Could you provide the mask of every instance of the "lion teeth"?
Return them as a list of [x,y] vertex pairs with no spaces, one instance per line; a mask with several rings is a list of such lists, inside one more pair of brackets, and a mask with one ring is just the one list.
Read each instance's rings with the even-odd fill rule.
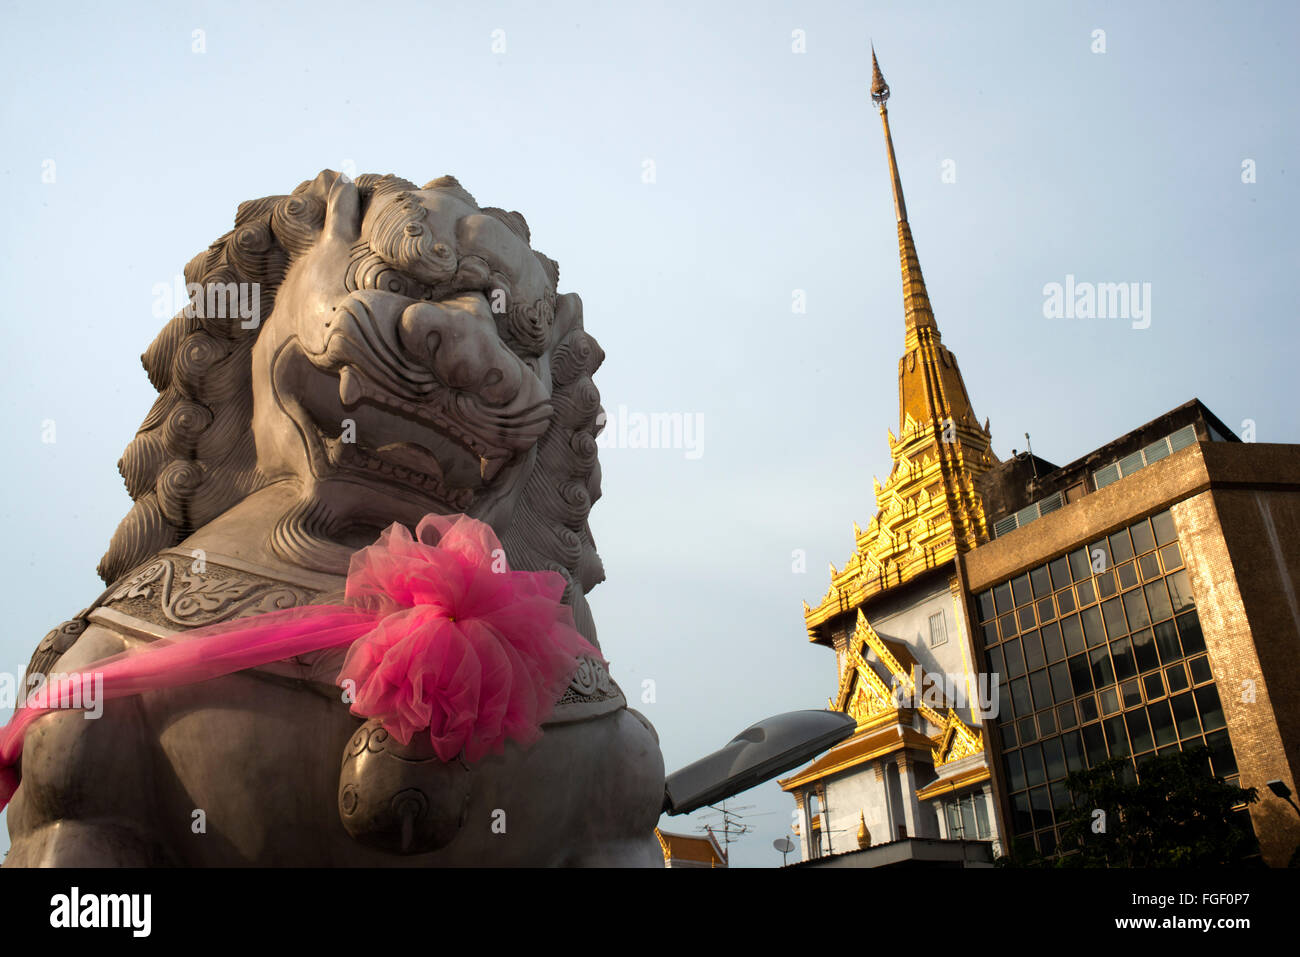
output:
[[362,388],[350,366],[346,366],[341,370],[339,385],[339,398],[344,406],[351,406],[355,404],[362,398],[363,392]]
[[[449,394],[434,394],[417,403],[404,396],[396,396],[377,386],[350,365],[343,365],[339,372],[338,396],[344,407],[354,407],[363,400],[430,424],[439,431],[460,443],[479,458],[481,480],[485,485],[493,482],[512,458],[511,454],[478,439],[471,430],[455,422],[451,415],[454,405]],[[427,466],[417,469],[386,460],[382,453],[376,454],[336,437],[321,436],[327,457],[334,464],[360,469],[407,486],[421,489],[461,511],[469,510],[474,500],[474,489],[448,487],[442,475],[429,474]]]
[[488,457],[480,457],[480,474],[481,478],[485,483],[493,481],[507,460],[505,457],[490,458]]

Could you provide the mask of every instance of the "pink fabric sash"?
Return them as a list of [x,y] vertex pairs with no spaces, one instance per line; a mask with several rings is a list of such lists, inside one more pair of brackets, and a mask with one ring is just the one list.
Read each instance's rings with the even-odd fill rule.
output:
[[428,515],[419,523],[414,539],[406,528],[394,522],[375,543],[352,555],[343,605],[312,605],[259,615],[184,632],[105,659],[62,682],[28,698],[0,733],[0,810],[9,802],[19,782],[15,768],[27,729],[44,713],[83,704],[81,685],[102,678],[101,701],[194,683],[323,649],[350,645],[337,677],[354,714],[377,719],[400,741],[408,744],[415,733],[428,732],[437,756],[446,762],[462,754],[468,763],[503,750],[507,738],[526,748],[532,744],[576,670],[579,654],[604,659],[574,627],[571,609],[561,602],[565,580],[556,572],[509,571],[500,543],[488,525],[462,515]]

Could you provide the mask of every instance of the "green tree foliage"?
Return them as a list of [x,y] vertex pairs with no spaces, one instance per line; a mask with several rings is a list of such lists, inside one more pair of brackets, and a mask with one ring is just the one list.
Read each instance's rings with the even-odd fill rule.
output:
[[1057,819],[1061,829],[1060,848],[1048,858],[1038,853],[1031,842],[1020,838],[997,864],[1009,867],[1204,867],[1247,863],[1258,847],[1246,816],[1232,809],[1258,800],[1255,788],[1240,788],[1210,773],[1207,749],[1179,751],[1146,759],[1135,774],[1131,758],[1119,757],[1072,775],[1065,781],[1074,798],[1073,808]]

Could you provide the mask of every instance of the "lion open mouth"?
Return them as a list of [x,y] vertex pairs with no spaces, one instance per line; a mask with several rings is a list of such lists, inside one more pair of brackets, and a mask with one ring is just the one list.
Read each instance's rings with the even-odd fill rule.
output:
[[410,490],[453,510],[467,511],[477,493],[491,484],[521,448],[530,447],[545,429],[550,415],[549,404],[534,407],[525,415],[512,415],[498,428],[474,428],[475,419],[492,421],[481,409],[474,416],[474,398],[451,388],[439,388],[417,401],[381,389],[352,366],[345,366],[336,374],[319,368],[297,349],[284,349],[276,364],[276,376],[298,380],[296,409],[288,409],[315,447],[313,457],[318,473],[342,470]]

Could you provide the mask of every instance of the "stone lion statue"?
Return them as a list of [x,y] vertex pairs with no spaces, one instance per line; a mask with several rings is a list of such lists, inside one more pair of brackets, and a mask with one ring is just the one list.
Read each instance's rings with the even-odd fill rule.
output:
[[[159,396],[118,465],[134,503],[114,535],[98,571],[109,587],[89,608],[45,637],[32,659],[29,675],[91,670],[95,661],[183,630],[277,609],[339,600],[350,555],[395,520],[412,527],[424,514],[464,512],[493,526],[514,569],[559,571],[579,630],[595,645],[595,627],[584,595],[604,577],[586,517],[600,492],[596,442],[599,395],[591,379],[604,354],[583,327],[579,296],[557,293],[557,264],[532,248],[522,215],[482,206],[451,176],[420,187],[394,176],[322,174],[288,194],[241,203],[233,227],[185,267],[191,302],[166,325],[142,358]],[[28,732],[8,821],[13,845],[5,865],[662,865],[654,828],[664,801],[664,769],[654,729],[627,702],[601,662],[586,658],[536,744],[468,764],[439,761],[422,745],[401,746],[378,727],[353,715],[334,684],[341,652],[320,652],[204,682],[112,701],[96,721],[70,710],[44,716]]]

